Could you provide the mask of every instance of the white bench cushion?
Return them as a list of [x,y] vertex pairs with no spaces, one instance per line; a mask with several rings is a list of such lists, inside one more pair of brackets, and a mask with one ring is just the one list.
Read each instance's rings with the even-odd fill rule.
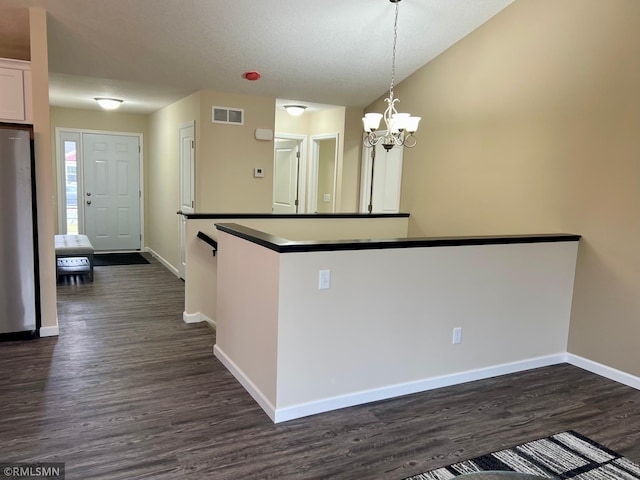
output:
[[56,256],[90,255],[94,253],[94,249],[87,236],[85,235],[55,235],[55,248]]

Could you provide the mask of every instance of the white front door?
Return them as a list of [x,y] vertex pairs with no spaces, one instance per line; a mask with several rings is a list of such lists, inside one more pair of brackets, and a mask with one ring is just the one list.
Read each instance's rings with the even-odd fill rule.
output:
[[83,133],[82,137],[84,192],[82,199],[84,206],[84,226],[85,232],[96,251],[141,250],[141,227],[140,204],[141,200],[140,179],[140,136]]
[[295,140],[276,139],[275,143],[274,162],[274,170],[273,207],[272,209],[273,213],[297,213],[299,200],[298,198],[299,188],[299,141]]
[[179,211],[184,215],[180,215],[180,251],[179,274],[180,278],[186,279],[186,259],[185,254],[186,248],[185,243],[186,219],[184,214],[195,213],[195,122],[192,121],[179,126],[179,153],[180,175],[180,202]]
[[[361,212],[382,213],[398,213],[400,208],[403,153],[403,147],[395,146],[388,152],[381,144],[370,148],[363,148],[363,163],[361,187]],[[373,169],[373,190],[371,187]]]

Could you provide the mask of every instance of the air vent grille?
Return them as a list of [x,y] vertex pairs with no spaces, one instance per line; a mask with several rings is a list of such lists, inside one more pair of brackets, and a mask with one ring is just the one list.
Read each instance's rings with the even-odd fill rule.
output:
[[244,124],[244,109],[216,106],[212,106],[212,123],[220,123],[240,125]]

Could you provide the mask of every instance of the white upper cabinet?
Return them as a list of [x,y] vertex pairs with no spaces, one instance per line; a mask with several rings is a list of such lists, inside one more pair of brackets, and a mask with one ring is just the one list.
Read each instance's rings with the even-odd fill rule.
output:
[[30,62],[8,59],[0,59],[0,121],[19,123],[32,123],[31,86],[31,69]]

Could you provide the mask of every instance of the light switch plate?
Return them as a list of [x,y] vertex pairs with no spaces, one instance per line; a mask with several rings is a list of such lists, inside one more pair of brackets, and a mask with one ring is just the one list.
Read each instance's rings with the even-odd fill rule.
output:
[[330,270],[320,270],[319,273],[319,289],[329,289],[331,280],[330,279]]

